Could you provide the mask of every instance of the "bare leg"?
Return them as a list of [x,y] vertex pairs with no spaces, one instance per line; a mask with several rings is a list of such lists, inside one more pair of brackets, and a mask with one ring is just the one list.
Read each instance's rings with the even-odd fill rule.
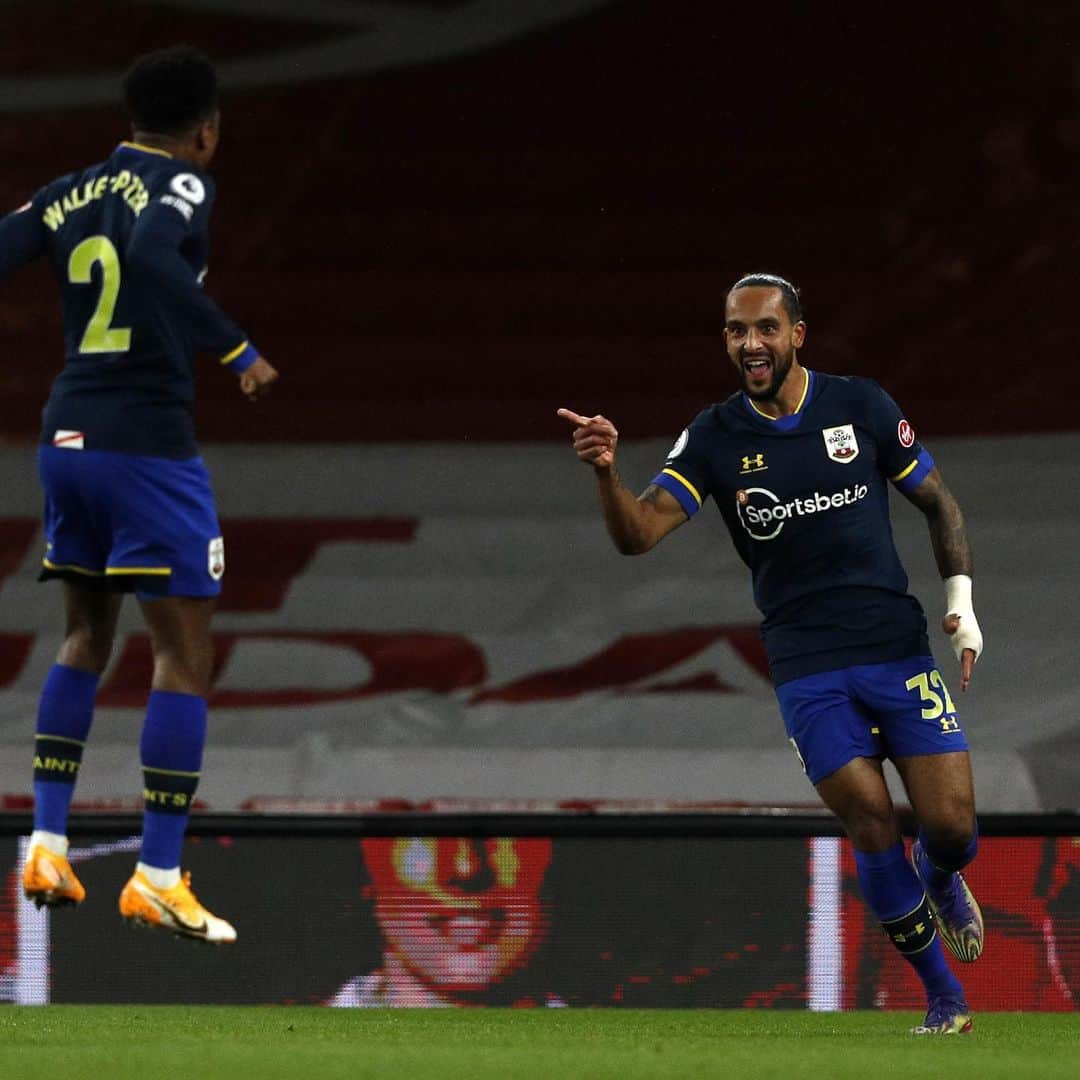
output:
[[216,602],[215,598],[166,597],[161,599],[139,601],[150,633],[154,662],[152,689],[206,697],[209,691],[213,657],[210,623]]
[[816,785],[816,789],[826,806],[835,813],[842,823],[856,851],[875,852],[885,851],[900,840],[893,803],[885,781],[881,762],[876,759],[861,757],[854,759]]
[[65,637],[57,656],[57,663],[99,676],[107,665],[112,651],[117,623],[124,595],[75,584],[66,580],[62,582],[65,613]]
[[935,850],[963,853],[974,837],[976,828],[974,791],[969,755],[965,750],[943,754],[900,758],[895,761],[916,816]]

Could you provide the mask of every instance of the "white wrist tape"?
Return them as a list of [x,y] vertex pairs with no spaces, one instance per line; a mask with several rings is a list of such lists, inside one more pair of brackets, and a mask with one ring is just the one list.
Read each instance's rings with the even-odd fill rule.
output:
[[964,649],[972,649],[977,661],[983,649],[983,640],[972,604],[972,578],[967,575],[956,575],[945,579],[946,601],[946,615],[955,614],[960,618],[959,629],[950,637],[956,658],[961,660]]

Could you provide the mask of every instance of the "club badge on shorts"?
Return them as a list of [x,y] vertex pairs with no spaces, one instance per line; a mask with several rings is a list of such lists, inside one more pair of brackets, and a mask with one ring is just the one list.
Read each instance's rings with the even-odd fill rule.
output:
[[839,463],[847,464],[854,460],[859,454],[859,447],[852,424],[848,424],[833,428],[821,429],[829,458]]
[[223,577],[225,566],[224,544],[222,536],[210,540],[208,547],[208,571],[213,580],[218,581]]

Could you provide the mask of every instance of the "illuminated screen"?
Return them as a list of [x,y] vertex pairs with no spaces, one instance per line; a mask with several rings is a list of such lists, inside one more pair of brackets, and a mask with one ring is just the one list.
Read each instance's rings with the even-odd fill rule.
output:
[[[89,894],[81,909],[42,913],[20,899],[17,840],[0,839],[0,852],[9,871],[0,917],[0,999],[28,1003],[299,1003],[355,1007],[440,1005],[841,1008],[922,1008],[919,986],[873,922],[859,898],[850,849],[837,839],[282,837],[247,835],[190,838],[184,859],[199,899],[238,926],[238,944],[217,949],[125,927],[116,910],[117,896],[138,855],[135,837],[78,839],[71,858]],[[982,904],[988,927],[984,957],[960,969],[973,1009],[1073,1009],[1080,993],[1080,845],[1071,838],[985,839],[969,880]]]
[[[979,856],[964,874],[983,911],[986,929],[984,951],[977,963],[952,965],[964,986],[969,1005],[976,1011],[1059,1011],[1080,1008],[1080,838],[1067,837],[981,838]],[[851,850],[845,843],[843,857],[843,968],[841,1005],[846,1008],[872,1008],[921,1009],[925,1003],[919,982],[872,921],[860,898]]]

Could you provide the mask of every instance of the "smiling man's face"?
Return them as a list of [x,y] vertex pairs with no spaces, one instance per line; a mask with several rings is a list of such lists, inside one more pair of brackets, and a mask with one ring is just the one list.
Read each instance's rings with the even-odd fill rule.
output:
[[770,401],[775,399],[782,387],[805,337],[805,324],[801,321],[793,324],[783,302],[783,294],[779,288],[767,286],[748,286],[731,291],[726,301],[724,338],[728,354],[739,376],[741,388],[755,401]]
[[375,888],[376,916],[389,946],[416,978],[439,992],[479,992],[520,968],[530,957],[546,929],[538,893],[552,853],[550,839],[413,837],[409,838],[372,838],[362,841],[365,859]]

